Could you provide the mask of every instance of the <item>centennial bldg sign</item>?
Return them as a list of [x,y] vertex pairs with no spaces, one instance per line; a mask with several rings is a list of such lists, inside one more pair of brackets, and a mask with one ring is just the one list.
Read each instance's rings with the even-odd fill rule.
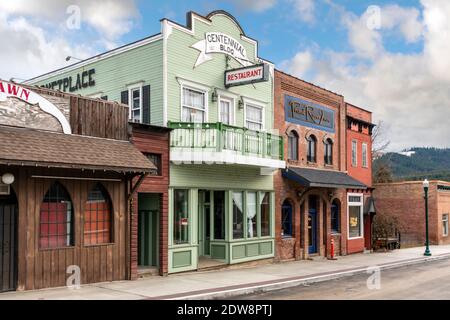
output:
[[285,98],[285,107],[286,121],[289,122],[326,131],[334,133],[335,131],[335,113],[334,111],[319,105],[300,99],[286,95]]
[[264,82],[269,80],[269,66],[266,64],[259,65],[237,69],[231,70],[227,70],[225,73],[225,87],[228,88],[233,86],[237,86],[249,84],[253,83]]
[[221,53],[230,56],[240,63],[242,65],[247,67],[250,63],[247,54],[246,50],[241,43],[236,40],[232,37],[222,33],[218,32],[213,32],[205,34],[205,40],[201,40],[193,45],[191,47],[201,52],[196,62],[195,67],[213,59],[211,55],[213,53]]

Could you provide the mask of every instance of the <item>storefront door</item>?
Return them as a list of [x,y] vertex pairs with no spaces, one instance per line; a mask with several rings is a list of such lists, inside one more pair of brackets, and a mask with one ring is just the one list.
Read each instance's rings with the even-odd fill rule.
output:
[[3,198],[3,200],[0,195],[0,292],[12,291],[16,290],[17,276],[17,238],[16,234],[17,226],[17,202],[15,197]]
[[211,218],[211,206],[210,199],[211,191],[199,191],[199,228],[198,226],[199,234],[199,256],[210,256],[210,252],[211,228],[210,224]]
[[309,210],[308,223],[308,232],[309,250],[309,254],[313,254],[317,253],[317,213],[316,209],[311,209]]
[[138,265],[141,267],[159,267],[159,220],[160,194],[139,194],[138,232]]

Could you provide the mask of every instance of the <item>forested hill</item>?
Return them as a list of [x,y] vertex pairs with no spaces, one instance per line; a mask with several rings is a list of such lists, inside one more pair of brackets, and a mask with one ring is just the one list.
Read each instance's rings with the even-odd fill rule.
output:
[[381,165],[387,165],[392,170],[393,178],[396,180],[422,180],[426,178],[431,179],[447,180],[450,181],[450,149],[424,148],[412,148],[406,152],[398,153],[387,153],[385,154],[374,162],[374,170],[377,170],[377,167]]

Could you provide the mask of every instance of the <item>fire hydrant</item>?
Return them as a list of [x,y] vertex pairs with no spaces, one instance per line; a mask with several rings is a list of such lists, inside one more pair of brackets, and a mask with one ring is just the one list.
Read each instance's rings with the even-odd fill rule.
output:
[[328,260],[338,260],[335,257],[335,245],[334,240],[332,237],[331,242],[330,255],[330,259]]

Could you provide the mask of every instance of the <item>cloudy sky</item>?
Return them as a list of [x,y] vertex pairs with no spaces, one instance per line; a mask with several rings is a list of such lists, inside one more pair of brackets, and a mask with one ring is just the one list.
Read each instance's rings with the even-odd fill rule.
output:
[[69,55],[79,58],[84,58],[161,31],[159,21],[164,16],[184,24],[186,12],[192,10],[204,14],[216,9],[225,9],[234,15],[241,23],[247,34],[260,41],[260,56],[276,63],[279,69],[344,95],[348,101],[373,111],[374,122],[385,121],[392,144],[390,148],[395,151],[414,146],[450,147],[450,96],[450,0],[444,0],[273,0],[192,0],[188,1],[174,0],[0,0],[0,38],[3,44],[0,51],[0,79],[26,79],[65,65],[65,57]]

